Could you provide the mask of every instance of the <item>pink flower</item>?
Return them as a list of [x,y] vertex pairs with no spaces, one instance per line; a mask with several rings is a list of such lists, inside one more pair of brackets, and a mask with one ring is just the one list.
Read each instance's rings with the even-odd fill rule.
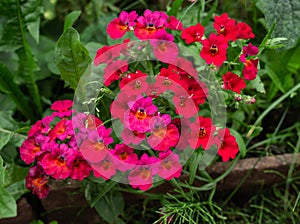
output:
[[70,120],[62,119],[62,121],[61,119],[49,133],[48,136],[49,136],[51,141],[57,139],[63,141],[70,137],[70,136],[74,135],[74,129],[73,131],[72,121]]
[[101,63],[105,63],[109,64],[113,61],[118,57],[119,57],[121,48],[117,46],[119,45],[115,45],[113,46],[103,46],[102,48],[98,49],[96,55],[94,59],[94,65],[97,66]]
[[176,111],[177,114],[184,117],[185,118],[190,118],[198,114],[199,110],[199,106],[195,104],[191,96],[185,91],[181,90],[182,91],[176,91],[173,100]]
[[150,43],[152,47],[153,45],[154,54],[157,59],[163,62],[168,63],[173,62],[177,59],[178,55],[178,49],[177,45],[172,41],[174,41],[174,37],[170,34],[169,34],[163,29],[159,30],[158,30],[155,35],[155,39],[150,40]]
[[109,151],[116,159],[113,160],[115,165],[117,169],[123,172],[124,172],[130,169],[133,169],[138,162],[138,157],[136,153],[135,154],[134,149],[123,144],[117,144],[115,147],[115,149]]
[[41,147],[35,140],[35,138],[34,138],[30,137],[32,138],[27,138],[22,144],[20,148],[20,156],[23,161],[27,164],[30,164],[34,162],[36,155],[40,154],[41,152]]
[[146,134],[144,133],[140,133],[136,131],[132,131],[126,128],[122,131],[122,135],[121,136],[123,140],[123,143],[128,144],[126,145],[132,144],[137,145],[141,143],[146,137]]
[[65,179],[69,177],[71,173],[71,165],[74,152],[74,150],[70,148],[65,144],[51,144],[50,147],[49,152],[44,154],[42,158],[38,163],[43,169],[46,174],[56,179]]
[[164,29],[167,24],[167,20],[168,16],[163,12],[155,11],[153,12],[148,9],[144,11],[144,16],[138,16],[136,26],[134,30],[134,33],[136,37],[142,40],[147,39],[151,39],[155,38],[155,35],[158,30],[163,29]]
[[172,147],[176,146],[177,143],[179,138],[179,132],[176,126],[172,124],[170,124],[171,119],[170,115],[166,114],[165,114],[161,116],[156,116],[154,117],[150,120],[151,134],[148,138],[147,141],[150,146],[155,150],[160,151],[166,151],[170,149]]
[[111,179],[111,177],[115,175],[117,170],[117,169],[113,161],[113,159],[108,156],[105,159],[98,163],[94,164],[92,164],[92,168],[94,172],[94,176],[98,178],[101,177],[106,180]]
[[190,144],[191,142],[191,147],[194,143],[194,140],[197,139],[198,141],[195,147],[192,148],[197,149],[201,146],[204,150],[208,150],[214,142],[214,137],[213,135],[216,129],[216,128],[212,123],[211,118],[208,118],[199,116],[198,118],[198,122],[192,123],[190,127],[192,132],[191,137],[189,140]]
[[128,102],[129,107],[130,109],[125,112],[124,117],[124,122],[125,127],[133,131],[137,131],[139,133],[144,133],[148,131],[150,129],[149,122],[150,119],[155,112],[157,112],[157,106],[155,106],[152,102],[152,98],[148,97],[145,98],[141,96],[138,96],[135,101]]
[[171,151],[166,151],[168,152],[163,152],[159,153],[159,157],[161,160],[159,163],[159,165],[157,173],[159,176],[167,180],[171,180],[172,178],[176,178],[180,177],[182,171],[182,167],[179,161],[179,156]]
[[107,129],[103,126],[99,126],[101,127],[98,127],[97,131],[91,131],[88,133],[88,137],[81,145],[79,149],[85,159],[89,161],[89,162],[96,163],[103,160],[106,156],[108,152],[107,151],[107,145],[112,144],[113,140],[110,136],[112,130],[111,128]]
[[224,87],[222,87],[226,90],[231,90],[239,94],[240,94],[241,90],[246,88],[246,84],[244,80],[237,75],[231,72],[228,72],[222,76],[222,78],[224,83]]
[[109,86],[112,82],[120,79],[120,78],[123,74],[124,73],[128,71],[128,65],[126,60],[118,60],[112,62],[105,67],[104,72],[103,82],[105,86]]
[[49,182],[49,177],[45,175],[45,174],[40,166],[35,166],[31,167],[27,176],[26,177],[26,188],[32,191],[33,194],[38,196],[41,199],[45,198],[48,195],[49,191],[48,180]]
[[230,158],[233,159],[235,158],[239,150],[238,143],[237,145],[236,138],[232,135],[230,134],[230,130],[227,128],[223,129],[219,129],[218,131],[218,135],[216,141],[216,143],[218,147],[218,155],[220,155],[221,156],[223,161],[225,162],[229,160]]
[[238,30],[237,26],[236,25],[236,21],[230,18],[229,18],[227,13],[223,13],[223,14],[219,16],[215,16],[215,19],[214,26],[218,33],[219,34],[224,36],[227,41],[235,41]]
[[182,39],[188,44],[190,44],[194,42],[200,42],[202,39],[204,34],[204,30],[205,28],[199,23],[194,26],[186,27],[188,28],[183,29],[181,36]]
[[155,157],[149,157],[148,155],[144,153],[141,157],[139,162],[137,166],[130,172],[128,178],[130,185],[134,188],[138,188],[144,191],[148,190],[152,185],[152,178],[157,172],[157,170],[154,165],[150,166],[158,161],[159,160]]
[[127,110],[130,109],[128,102],[133,101],[135,100],[137,96],[136,95],[128,96],[127,94],[123,94],[123,92],[120,92],[115,100],[112,102],[110,110],[113,118],[119,118],[122,123],[124,120],[124,115]]
[[202,43],[203,47],[200,53],[200,56],[205,60],[207,64],[213,64],[217,66],[221,66],[226,59],[227,48],[228,46],[226,39],[221,35],[217,36],[217,35],[213,33],[211,33],[208,39],[202,40]]
[[60,118],[64,117],[68,117],[71,116],[72,112],[72,110],[70,109],[73,105],[73,101],[71,100],[61,100],[54,102],[50,108],[56,112],[53,112],[52,116],[59,116]]
[[243,49],[243,53],[240,57],[240,61],[242,62],[246,62],[246,58],[249,56],[252,56],[257,55],[259,50],[258,47],[254,46],[250,43],[249,42],[248,46],[244,46]]
[[138,16],[138,14],[134,11],[127,13],[126,11],[122,11],[119,16],[120,17],[113,20],[109,23],[107,28],[107,32],[112,39],[117,39],[122,37],[128,31],[133,30],[133,28],[135,25],[135,20]]
[[174,118],[171,122],[171,124],[174,124],[177,128],[179,132],[179,136],[180,136],[179,140],[176,146],[176,149],[181,150],[187,149],[186,148],[190,145],[192,149],[193,147],[194,146],[191,146],[196,144],[196,142],[192,142],[194,143],[192,144],[187,141],[191,138],[190,127],[191,123],[189,119],[183,118]]

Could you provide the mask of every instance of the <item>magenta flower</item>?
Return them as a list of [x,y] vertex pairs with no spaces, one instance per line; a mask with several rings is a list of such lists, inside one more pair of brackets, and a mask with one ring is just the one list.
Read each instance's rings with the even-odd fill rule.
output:
[[51,105],[51,109],[55,111],[56,112],[53,112],[52,116],[59,116],[60,118],[67,117],[71,116],[72,112],[71,108],[73,105],[73,101],[71,100],[60,100],[55,102]]
[[47,134],[50,130],[51,129],[50,124],[52,121],[54,117],[52,116],[46,116],[41,120],[37,121],[30,129],[28,132],[28,137],[33,137],[42,133],[43,134]]
[[126,128],[122,131],[122,135],[121,136],[123,140],[123,143],[128,144],[126,145],[133,144],[137,145],[139,144],[146,138],[146,134],[144,133],[140,133],[136,131],[132,131]]
[[69,177],[71,173],[72,170],[71,165],[73,157],[74,151],[73,149],[68,147],[65,143],[60,145],[56,143],[52,143],[54,144],[49,144],[49,150],[50,152],[44,154],[42,158],[38,163],[43,169],[46,174],[56,179],[65,179]]
[[170,149],[172,147],[176,146],[177,143],[179,138],[179,132],[176,126],[172,124],[170,124],[171,120],[171,119],[170,115],[166,114],[165,114],[161,116],[156,116],[151,119],[150,122],[151,134],[148,138],[147,141],[150,146],[155,150],[160,151],[166,151]]
[[111,112],[112,117],[117,119],[118,117],[122,123],[124,120],[124,115],[127,110],[130,109],[128,103],[128,102],[133,101],[136,99],[136,95],[130,96],[129,96],[126,94],[118,94],[117,99],[116,99],[112,102],[110,110]]
[[183,30],[183,26],[182,22],[175,17],[174,16],[170,16],[168,23],[166,24],[166,28],[173,30]]
[[137,19],[136,28],[135,26],[134,32],[135,36],[142,40],[147,39],[151,39],[155,38],[155,35],[158,30],[166,28],[168,16],[163,12],[155,11],[153,12],[148,9],[144,11],[144,16],[139,16]]
[[124,117],[124,123],[125,127],[133,131],[137,131],[139,133],[143,133],[147,132],[150,128],[149,123],[150,119],[155,112],[157,112],[157,106],[155,106],[152,102],[152,98],[148,97],[145,98],[141,96],[138,96],[135,101],[132,101],[128,102],[129,107],[130,109],[125,112]]
[[121,144],[117,144],[115,147],[115,149],[109,151],[116,159],[113,160],[115,165],[117,169],[123,172],[133,169],[138,162],[138,157],[133,148],[126,146],[128,145]]
[[45,198],[48,195],[49,191],[48,180],[49,182],[49,177],[45,174],[40,166],[34,166],[32,167],[31,167],[27,176],[26,177],[26,188],[30,190],[32,193],[36,195],[41,199]]
[[163,152],[159,153],[159,157],[161,160],[159,164],[158,170],[157,173],[159,176],[167,180],[171,180],[172,178],[176,178],[180,177],[182,171],[182,167],[179,161],[179,156],[171,151],[166,151],[168,152]]
[[113,161],[114,160],[109,157],[106,157],[105,159],[98,163],[94,164],[92,164],[92,168],[94,172],[94,176],[97,178],[101,177],[106,180],[110,179],[110,178],[116,174],[117,169]]
[[116,39],[120,38],[125,35],[126,32],[132,30],[134,30],[133,29],[135,25],[135,20],[138,16],[138,14],[134,11],[127,13],[126,11],[122,11],[119,16],[119,18],[116,18],[109,23],[107,28],[107,32],[112,39]]
[[157,170],[153,164],[151,167],[151,164],[157,163],[158,159],[155,157],[150,157],[146,154],[144,153],[141,157],[138,164],[129,174],[128,178],[130,185],[134,188],[138,188],[144,191],[148,190],[152,185],[152,178],[157,172]]
[[150,43],[153,48],[155,57],[159,60],[166,63],[175,62],[178,56],[178,49],[177,45],[172,41],[174,41],[174,37],[170,34],[168,34],[164,29],[160,29],[162,30],[157,31],[155,35],[155,39],[150,40]]
[[173,100],[176,111],[177,114],[184,117],[185,118],[190,118],[198,114],[199,110],[199,108],[197,104],[196,106],[192,98],[186,91],[182,90],[178,90],[175,94]]
[[23,161],[27,164],[29,164],[33,163],[36,157],[42,154],[43,151],[42,146],[43,146],[47,143],[49,139],[47,136],[39,135],[34,138],[32,137],[27,138],[22,144],[20,148],[20,156]]
[[85,159],[89,161],[89,162],[96,163],[103,160],[107,155],[107,145],[111,144],[113,141],[112,137],[110,135],[112,130],[111,128],[107,129],[103,126],[99,126],[97,130],[92,130],[88,133],[88,137],[87,138],[81,145],[79,149]]
[[72,121],[70,120],[63,119],[59,121],[55,126],[49,133],[48,135],[50,138],[50,140],[55,140],[57,139],[63,141],[70,137],[70,136],[74,135],[74,129],[73,131]]
[[248,46],[244,46],[243,48],[243,52],[241,56],[240,57],[240,61],[242,62],[246,62],[248,56],[252,56],[257,55],[259,50],[258,47],[254,46],[250,43],[249,42]]

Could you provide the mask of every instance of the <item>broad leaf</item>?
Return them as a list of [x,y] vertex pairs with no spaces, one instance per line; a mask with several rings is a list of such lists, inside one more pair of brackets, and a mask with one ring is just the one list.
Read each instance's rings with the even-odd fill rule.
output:
[[168,11],[168,15],[171,16],[177,16],[177,14],[183,2],[183,0],[175,0],[175,1],[172,5],[171,9]]
[[286,46],[284,47],[289,48],[293,47],[296,43],[299,37],[300,27],[300,0],[263,0],[264,6],[265,18],[269,27],[276,21],[276,26],[273,34],[277,37],[286,37],[287,39]]
[[23,179],[23,180],[16,182],[6,188],[7,192],[9,192],[9,194],[13,196],[16,201],[24,194],[30,191],[26,188],[25,183],[25,179]]
[[64,24],[64,32],[69,28],[73,26],[74,22],[78,19],[81,13],[81,11],[74,11],[70,13],[66,16]]
[[56,64],[59,69],[61,74],[61,78],[69,84],[71,88],[75,90],[80,79],[82,75],[88,67],[92,60],[91,59],[87,50],[80,42],[79,33],[72,27],[67,29],[59,39],[56,46],[55,53]]
[[236,130],[232,129],[230,129],[230,135],[231,133],[234,137],[235,136],[237,143],[239,147],[239,151],[241,154],[243,158],[246,154],[246,146],[244,141],[242,137]]
[[15,217],[17,214],[17,207],[16,202],[13,196],[8,193],[6,189],[2,186],[0,186],[0,219],[4,218]]
[[122,195],[120,192],[116,192],[110,191],[109,194],[108,194],[103,197],[95,204],[95,208],[99,215],[109,223],[111,224],[116,223],[116,220],[118,220],[118,216],[123,212],[124,208],[124,200]]

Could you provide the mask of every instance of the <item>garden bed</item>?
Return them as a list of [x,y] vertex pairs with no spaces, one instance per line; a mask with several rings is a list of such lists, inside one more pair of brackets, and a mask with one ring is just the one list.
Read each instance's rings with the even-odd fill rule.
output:
[[[30,205],[23,196],[18,202],[18,216],[14,218],[0,220],[0,224],[7,224],[11,223],[26,224],[35,219],[40,218],[48,222],[56,219],[60,224],[79,223],[95,223],[99,222],[99,217],[94,209],[90,208],[84,196],[81,192],[79,183],[75,181],[65,182],[63,186],[61,182],[57,181],[51,183],[51,190],[47,198],[41,200],[41,204]],[[284,155],[269,156],[258,158],[248,158],[239,160],[232,170],[223,180],[218,183],[217,193],[222,193],[223,195],[239,186],[239,192],[244,196],[243,200],[256,193],[258,188],[267,187],[280,182],[284,181],[283,176],[287,176],[289,168],[294,161],[295,167],[300,167],[300,154],[282,154]],[[206,169],[208,173],[215,178],[224,173],[230,167],[231,163],[218,162]],[[149,191],[149,193],[165,193],[171,190],[172,186],[167,182]],[[128,194],[124,194],[125,201],[132,203],[140,199],[144,199],[146,195]],[[188,175],[182,175],[181,180],[188,180]],[[36,206],[42,205],[43,209],[39,208],[37,209],[43,213],[38,214]],[[194,186],[201,186],[203,183],[195,181]],[[245,182],[240,185],[241,181]]]

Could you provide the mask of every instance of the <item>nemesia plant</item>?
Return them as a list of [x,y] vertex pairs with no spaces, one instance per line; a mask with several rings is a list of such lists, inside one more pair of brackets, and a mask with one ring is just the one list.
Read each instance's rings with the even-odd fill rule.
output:
[[[90,97],[88,93],[76,92],[74,100],[63,100],[54,102],[51,107],[53,113],[33,125],[20,149],[21,158],[27,164],[33,164],[26,179],[26,187],[41,198],[45,198],[49,190],[48,183],[50,178],[60,180],[70,178],[80,181],[92,175],[97,178],[110,179],[129,184],[133,188],[145,191],[151,188],[154,183],[162,179],[167,180],[180,177],[186,160],[193,152],[217,154],[225,162],[235,158],[240,150],[236,132],[231,131],[219,115],[224,110],[226,102],[234,102],[237,106],[241,103],[253,103],[255,98],[243,94],[249,83],[256,78],[258,70],[258,48],[248,41],[255,37],[250,26],[245,23],[230,18],[228,14],[216,15],[213,23],[214,31],[208,34],[205,27],[199,23],[188,26],[175,17],[159,11],[147,10],[140,16],[134,11],[120,13],[119,17],[112,20],[107,27],[107,35],[120,43],[100,48],[94,58],[93,67],[87,82],[78,83],[80,87],[85,87],[85,91],[99,89],[95,97]],[[96,108],[97,114],[93,113],[90,108]],[[227,95],[227,101],[219,99]],[[224,104],[220,110],[218,103]],[[96,84],[94,89],[90,83]],[[209,115],[203,111],[211,111]]]

